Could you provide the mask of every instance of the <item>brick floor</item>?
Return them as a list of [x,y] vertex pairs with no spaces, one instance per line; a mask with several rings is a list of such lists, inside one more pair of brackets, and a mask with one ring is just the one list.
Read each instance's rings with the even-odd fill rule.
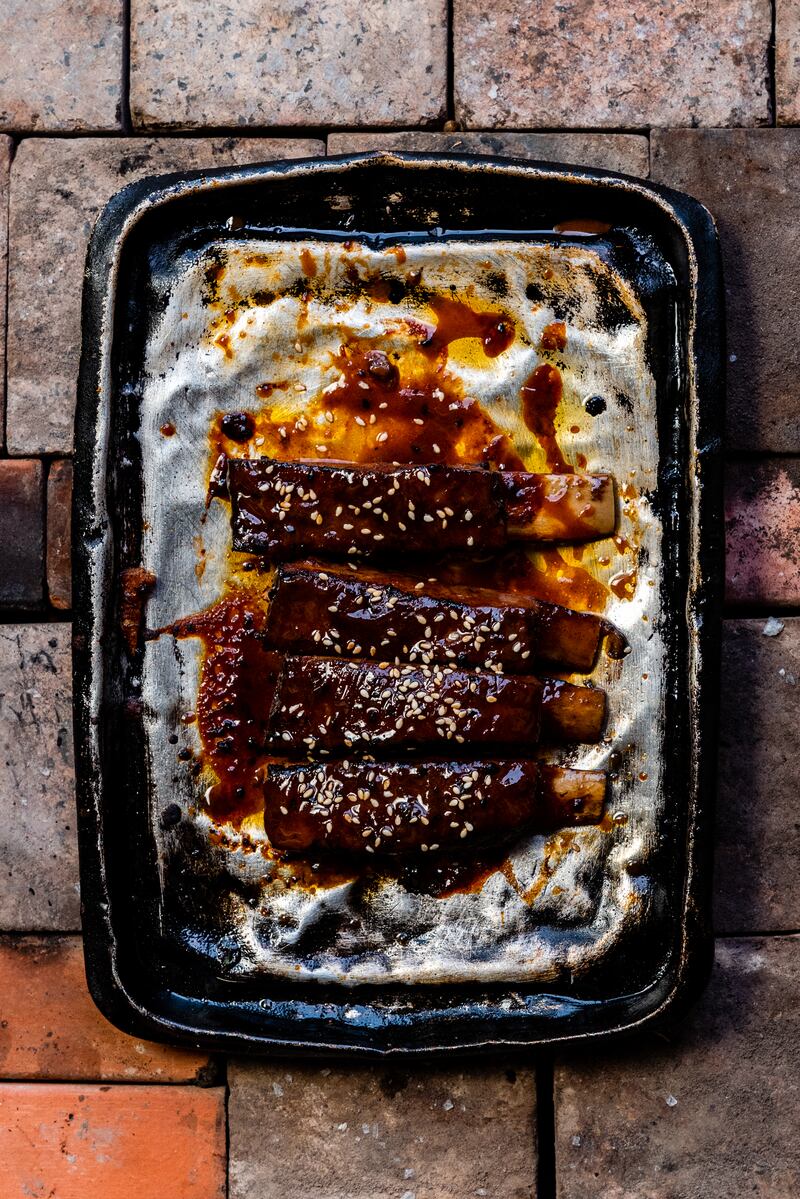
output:
[[16,153],[11,178],[8,357],[7,442],[10,454],[43,453],[68,453],[72,450],[75,392],[79,359],[81,287],[86,248],[94,217],[114,192],[137,179],[169,171],[324,153],[324,143],[310,139],[95,139],[39,139],[23,141]]
[[0,129],[35,131],[113,130],[120,126],[123,70],[122,46],[123,0],[5,0],[0,8]]
[[0,1007],[2,1011],[2,1032],[0,1036],[0,1078],[35,1080],[59,1080],[183,1082],[209,1078],[212,1073],[207,1056],[146,1042],[122,1033],[105,1020],[92,1001],[85,980],[82,943],[79,937],[51,936],[0,936]]
[[734,463],[729,465],[726,477],[726,592],[728,600],[735,604],[758,604],[782,607],[800,606],[800,461],[788,458]]
[[728,322],[728,436],[731,449],[800,452],[800,347],[777,314],[793,310],[800,298],[800,238],[796,235],[800,213],[800,130],[727,130],[655,131],[652,137],[652,179],[686,191],[708,205],[717,222],[723,246]]
[[375,1199],[392,1196],[402,1199],[465,1199],[469,1196],[486,1196],[490,1199],[533,1199],[535,1166],[535,1092],[532,1070],[501,1069],[491,1064],[477,1069],[422,1069],[400,1063],[390,1068],[334,1069],[290,1063],[265,1064],[233,1061],[229,1067],[230,1199],[279,1199]]
[[521,6],[513,0],[499,0],[488,6],[480,0],[454,0],[454,66],[456,117],[471,128],[560,127],[726,126],[766,124],[769,118],[768,46],[771,28],[770,0],[720,0],[712,6],[674,0],[632,6],[621,0],[610,0],[600,9],[585,0],[569,0],[556,6],[539,0]]
[[799,618],[730,620],[725,623],[717,833],[715,923],[719,932],[800,930],[800,817],[796,812],[796,737],[798,694],[800,686],[800,622]]
[[224,1090],[189,1087],[113,1086],[0,1083],[0,1193],[10,1199],[157,1199],[225,1199],[225,1141]]
[[558,1199],[723,1199],[743,1195],[790,1199],[800,1193],[800,1146],[795,1130],[800,1084],[800,937],[771,937],[719,942],[712,987],[680,1031],[661,1039],[650,1038],[638,1046],[562,1057],[556,1070],[555,1087]]
[[429,152],[452,152],[579,164],[646,177],[649,172],[649,143],[646,137],[622,134],[542,133],[482,133],[474,132],[446,133],[403,131],[390,133],[366,133],[360,132],[334,133],[328,136],[327,148],[330,155],[363,152],[374,149]]
[[782,125],[794,125],[800,123],[800,2],[796,0],[776,0],[775,43],[776,108],[777,122]]
[[71,512],[72,490],[72,463],[68,458],[51,463],[48,474],[46,520],[46,576],[49,599],[55,609],[70,610],[72,601],[71,558]]
[[41,606],[43,595],[44,569],[44,518],[43,465],[38,459],[0,460],[0,544],[3,548],[3,569],[0,573],[0,605],[8,609],[37,608]]
[[[2,134],[0,138],[0,428],[4,428],[5,398],[6,308],[8,220],[8,190],[9,172],[13,146],[12,139]],[[2,435],[0,442],[5,439]]]
[[0,930],[75,930],[80,928],[72,740],[69,626],[58,624],[0,625],[0,859],[3,881],[0,891]]
[[322,0],[303,7],[284,0],[265,5],[258,0],[245,0],[223,11],[184,0],[165,5],[158,0],[132,0],[131,103],[135,124],[145,128],[260,125],[395,125],[431,123],[445,116],[447,10],[445,0],[410,0],[394,5],[382,0]]

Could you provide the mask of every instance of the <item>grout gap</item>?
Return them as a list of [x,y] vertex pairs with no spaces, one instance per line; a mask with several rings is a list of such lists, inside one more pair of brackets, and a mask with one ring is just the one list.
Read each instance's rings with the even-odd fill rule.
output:
[[131,31],[131,0],[122,0],[121,90],[120,95],[120,113],[121,135],[130,136],[133,132],[132,119],[130,105],[130,73],[131,58],[130,53]]
[[554,1086],[553,1055],[545,1052],[538,1056],[536,1063],[536,1112],[537,1166],[536,1189],[537,1199],[556,1199],[557,1190],[555,1131]]
[[777,17],[777,0],[772,0],[770,8],[770,32],[767,50],[768,92],[768,98],[770,113],[770,126],[777,127],[778,122],[777,103],[776,52]]

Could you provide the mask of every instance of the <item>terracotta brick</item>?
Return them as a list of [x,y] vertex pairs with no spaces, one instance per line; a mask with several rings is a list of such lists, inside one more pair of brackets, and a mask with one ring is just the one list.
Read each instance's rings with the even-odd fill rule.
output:
[[5,408],[5,379],[6,319],[7,255],[8,233],[8,187],[9,173],[13,144],[11,138],[3,135],[0,139],[0,428],[4,428]]
[[796,809],[797,773],[797,711],[800,682],[800,618],[725,621],[715,876],[715,927],[721,932],[789,931],[800,928],[800,821]]
[[800,938],[794,936],[717,942],[717,961],[711,988],[683,1027],[669,1036],[649,1038],[632,1048],[595,1049],[563,1058],[555,1073],[558,1199],[725,1199],[744,1195],[775,1199],[789,1199],[800,1194],[800,1145],[796,1133],[800,1072]]
[[123,63],[122,54],[123,0],[4,0],[0,8],[0,128],[17,131],[40,130],[110,130],[119,127]]
[[51,604],[58,609],[70,609],[72,601],[71,548],[72,461],[65,459],[51,463],[48,475],[47,492],[47,529],[46,570],[48,591]]
[[534,1077],[531,1070],[507,1071],[485,1063],[467,1070],[409,1068],[407,1062],[381,1068],[330,1069],[296,1064],[233,1062],[229,1068],[230,1199],[374,1199],[391,1196],[399,1199],[465,1199],[469,1196],[486,1196],[490,1199],[533,1199],[536,1166]]
[[380,150],[417,151],[433,153],[453,152],[585,165],[646,177],[649,170],[649,145],[647,137],[627,134],[466,132],[450,133],[403,131],[391,133],[335,133],[328,136],[328,151],[330,155]]
[[208,1078],[210,1068],[207,1056],[146,1042],[120,1032],[104,1019],[90,998],[85,979],[82,943],[79,937],[0,937],[0,1006],[3,1020],[0,1030],[0,1077],[39,1080],[50,1079],[67,1080],[180,1082]]
[[8,1083],[0,1086],[0,1193],[10,1199],[221,1199],[225,1196],[225,1127],[223,1090],[192,1087],[110,1086]]
[[17,150],[11,177],[7,439],[10,453],[69,453],[72,447],[75,392],[79,358],[81,292],[86,248],[93,221],[107,200],[121,187],[143,177],[169,171],[255,162],[324,153],[324,144],[318,141],[262,138],[170,139],[159,140],[94,138],[65,140],[35,139],[24,141]]
[[499,0],[488,6],[481,0],[454,0],[454,67],[456,116],[470,128],[569,127],[719,126],[765,124],[769,121],[768,50],[771,28],[770,0],[720,0],[714,5],[683,0],[651,0],[633,6],[621,0],[611,0],[601,8],[589,0],[566,0],[556,5],[539,0],[520,6],[515,0]]
[[0,888],[0,928],[7,930],[77,930],[80,924],[74,790],[71,696],[71,662],[69,626],[62,624],[0,625],[0,856],[3,884]]
[[800,0],[776,0],[775,63],[776,93],[776,116],[779,125],[800,125]]
[[800,605],[800,461],[786,458],[728,464],[726,475],[726,597],[730,603],[754,603],[776,607]]
[[406,0],[400,5],[381,0],[319,0],[313,5],[297,5],[288,0],[242,0],[235,6],[214,7],[181,0],[166,5],[157,0],[132,0],[131,53],[131,109],[134,123],[145,128],[187,128],[207,126],[357,124],[394,125],[431,123],[444,116],[447,60],[447,8],[445,0]]
[[37,608],[42,604],[44,572],[44,520],[43,467],[39,460],[0,460],[0,545],[3,549],[3,567],[0,573],[0,606],[9,609]]
[[653,180],[687,191],[709,207],[717,223],[722,241],[727,307],[728,359],[728,443],[733,449],[800,452],[800,345],[781,317],[800,304],[800,239],[796,233],[800,217],[800,130],[711,130],[707,131],[654,131],[651,144]]

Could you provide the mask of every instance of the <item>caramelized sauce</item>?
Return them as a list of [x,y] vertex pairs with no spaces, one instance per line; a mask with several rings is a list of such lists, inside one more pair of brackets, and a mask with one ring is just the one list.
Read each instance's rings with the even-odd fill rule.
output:
[[275,672],[275,657],[264,649],[261,633],[265,609],[244,593],[224,599],[199,615],[181,619],[167,629],[158,630],[179,637],[199,637],[203,644],[202,676],[198,694],[196,716],[205,762],[219,780],[207,790],[205,801],[207,813],[216,821],[231,821],[236,827],[245,816],[263,811],[263,794],[257,767],[266,761],[263,748],[266,736],[265,714],[269,711],[269,688]]
[[600,612],[604,610],[608,594],[608,588],[582,567],[565,561],[558,549],[539,550],[535,555],[525,581],[525,589],[536,598],[560,604],[577,610]]
[[165,437],[173,437],[177,431],[175,426],[170,422],[165,422],[160,428],[160,433]]
[[556,438],[555,419],[563,394],[562,376],[558,368],[548,363],[538,365],[523,387],[521,393],[523,419],[545,452],[548,469],[555,473],[572,473],[572,468],[564,459]]
[[608,585],[610,590],[621,600],[631,600],[634,598],[637,582],[638,575],[636,570],[632,570],[625,572],[620,572],[612,577]]
[[475,338],[479,340],[488,359],[496,358],[510,347],[515,337],[515,324],[509,316],[501,312],[483,312],[474,309],[463,301],[447,297],[436,297],[429,304],[437,320],[433,331],[422,325],[419,330],[422,337],[420,347],[432,358],[446,358],[451,343],[466,338]]
[[308,248],[303,248],[300,253],[300,261],[303,272],[307,277],[312,278],[316,276],[317,272],[317,264],[313,254]]
[[540,339],[540,346],[543,351],[563,351],[567,343],[567,334],[565,321],[555,321],[545,326],[542,331]]

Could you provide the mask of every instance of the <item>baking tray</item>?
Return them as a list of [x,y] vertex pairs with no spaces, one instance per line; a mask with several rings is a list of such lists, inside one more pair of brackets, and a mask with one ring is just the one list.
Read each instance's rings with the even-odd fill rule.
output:
[[[172,176],[137,183],[113,198],[99,219],[89,248],[84,297],[84,335],[76,426],[74,685],[83,920],[88,982],[98,1004],[112,1022],[137,1035],[225,1050],[383,1055],[530,1045],[630,1031],[674,1016],[701,989],[711,961],[709,916],[722,560],[720,461],[724,361],[720,257],[713,221],[696,200],[632,178],[577,168],[458,156],[374,154]],[[635,756],[635,735],[614,767],[611,805],[624,825],[585,845],[594,881],[578,878],[593,916],[552,900],[532,934],[537,953],[494,955],[491,940],[473,933],[460,959],[440,935],[432,964],[382,942],[373,953],[333,968],[340,943],[318,918],[312,935],[270,948],[277,927],[253,922],[263,884],[233,853],[230,873],[220,873],[203,820],[163,821],[165,797],[186,795],[188,775],[164,755],[185,733],[174,702],[161,711],[164,679],[193,673],[184,652],[172,651],[177,673],[165,676],[147,646],[128,652],[121,630],[122,572],[159,560],[163,573],[145,616],[150,626],[188,613],[170,610],[169,548],[197,534],[182,507],[153,508],[153,461],[153,422],[183,350],[170,339],[170,303],[190,297],[193,269],[219,263],[268,246],[273,256],[307,247],[377,261],[398,246],[433,273],[444,251],[465,271],[521,261],[536,276],[524,292],[541,317],[581,322],[580,303],[561,288],[562,276],[590,278],[592,335],[586,334],[584,371],[595,357],[623,363],[638,346],[637,370],[617,397],[617,452],[629,438],[652,456],[652,478],[637,493],[650,561],[640,561],[640,576],[659,596],[646,639],[631,636],[633,663],[640,641],[656,667],[633,730],[650,753],[646,772]],[[185,384],[186,420],[219,383],[210,370]],[[649,823],[639,843],[631,839],[639,818]]]

